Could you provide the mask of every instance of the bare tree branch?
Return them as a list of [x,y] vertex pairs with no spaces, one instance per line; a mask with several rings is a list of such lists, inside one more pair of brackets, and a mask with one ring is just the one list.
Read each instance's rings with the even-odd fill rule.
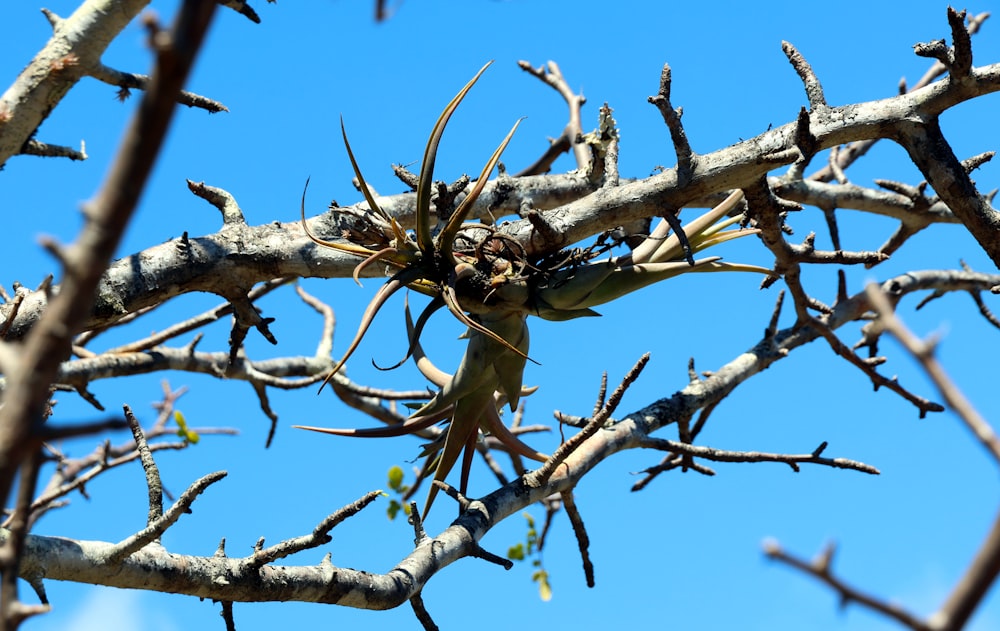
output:
[[931,631],[939,628],[923,622],[914,614],[897,605],[883,601],[849,585],[833,574],[830,568],[835,549],[832,545],[828,547],[811,563],[789,554],[776,542],[767,542],[764,549],[767,556],[808,574],[825,583],[835,590],[844,604],[857,603],[880,613],[915,631]]
[[17,455],[31,449],[32,434],[40,423],[49,392],[61,360],[68,356],[73,334],[83,329],[103,272],[109,262],[154,162],[174,109],[174,97],[183,85],[215,9],[215,2],[186,2],[171,35],[161,34],[159,40],[171,39],[157,50],[157,69],[126,137],[123,150],[96,199],[85,208],[86,222],[77,244],[64,250],[65,274],[58,294],[25,342],[21,363],[16,369],[4,366],[8,380],[0,415],[0,494],[6,498],[20,459]]
[[[601,107],[597,132],[583,134],[582,103],[556,64],[522,68],[560,93],[569,108],[569,121],[558,138],[523,174],[486,181],[500,157],[501,146],[476,182],[464,176],[449,185],[398,166],[396,175],[416,192],[381,197],[354,171],[365,201],[315,216],[304,221],[251,226],[233,195],[220,188],[188,181],[189,189],[221,211],[219,231],[200,237],[183,236],[108,263],[154,161],[176,101],[218,112],[222,104],[180,91],[216,3],[260,21],[242,0],[187,2],[172,35],[146,21],[159,62],[152,79],[107,68],[100,59],[106,45],[125,25],[146,2],[119,2],[124,11],[84,24],[81,11],[98,13],[92,0],[66,21],[47,12],[57,34],[0,102],[0,165],[15,152],[84,157],[84,151],[47,146],[30,138],[49,110],[26,114],[24,103],[57,103],[80,77],[89,75],[121,87],[147,90],[112,173],[86,212],[86,225],[74,245],[44,244],[64,268],[57,286],[49,276],[33,291],[15,285],[13,297],[0,287],[0,489],[9,496],[16,475],[22,482],[0,536],[0,616],[8,627],[45,608],[44,578],[192,595],[220,601],[227,628],[234,628],[233,603],[295,600],[381,610],[409,601],[423,628],[437,628],[422,601],[423,589],[438,572],[461,558],[474,557],[509,569],[511,562],[482,548],[481,538],[500,522],[540,501],[548,512],[539,548],[558,509],[564,508],[577,539],[588,586],[595,583],[588,536],[573,494],[580,481],[610,456],[632,448],[668,452],[633,489],[674,468],[716,475],[704,462],[783,462],[797,472],[802,462],[878,474],[874,467],[851,459],[823,457],[826,442],[808,455],[721,450],[694,444],[711,416],[735,389],[797,349],[819,339],[878,386],[891,390],[923,413],[945,408],[883,374],[877,347],[882,332],[893,332],[920,361],[941,395],[1000,465],[1000,440],[935,363],[932,344],[909,338],[892,311],[908,294],[927,292],[916,308],[951,292],[970,293],[987,322],[998,324],[982,294],[1000,288],[1000,275],[961,270],[896,271],[875,289],[849,295],[845,271],[849,265],[880,266],[918,233],[940,223],[962,225],[1000,265],[1000,216],[969,176],[993,154],[957,157],[939,125],[940,115],[959,104],[1000,90],[1000,64],[974,66],[970,36],[984,18],[948,10],[952,47],[942,40],[917,46],[917,53],[935,60],[933,69],[917,86],[890,99],[830,106],[817,73],[792,44],[782,45],[810,103],[786,124],[724,149],[696,154],[672,99],[672,70],[665,64],[652,103],[662,115],[678,164],[644,179],[624,179],[618,172],[618,129],[610,107]],[[334,567],[330,553],[315,565],[275,565],[293,554],[331,544],[331,529],[378,498],[375,491],[324,518],[307,533],[266,547],[262,537],[247,558],[227,557],[223,542],[210,558],[166,549],[157,541],[224,471],[200,478],[165,512],[154,452],[188,445],[196,434],[176,415],[183,443],[149,442],[165,433],[177,394],[166,389],[158,420],[145,430],[126,407],[135,444],[112,448],[109,443],[71,462],[47,439],[116,427],[108,421],[49,427],[51,389],[74,391],[100,409],[91,382],[163,370],[196,372],[249,382],[274,435],[278,417],[267,388],[298,389],[328,378],[341,401],[388,425],[381,433],[408,430],[432,441],[415,485],[398,491],[404,502],[436,471],[433,484],[457,501],[460,516],[437,536],[427,533],[413,503],[414,548],[383,574]],[[590,418],[558,415],[560,435],[573,432],[548,459],[514,438],[526,431],[517,398],[532,392],[519,382],[527,351],[526,318],[594,315],[588,306],[556,307],[541,299],[540,286],[568,283],[589,273],[719,271],[725,264],[693,257],[704,242],[751,235],[762,244],[774,268],[742,267],[767,275],[762,287],[783,283],[794,310],[794,324],[779,329],[784,288],[759,342],[712,372],[697,373],[691,359],[685,384],[620,419],[611,417],[650,356],[646,354],[608,398],[605,377]],[[369,388],[340,374],[329,376],[335,321],[333,308],[296,287],[299,296],[324,319],[313,355],[249,359],[245,341],[252,330],[277,343],[256,299],[294,279],[384,275],[383,267],[399,271],[390,282],[438,296],[476,337],[506,344],[521,360],[491,349],[488,363],[473,351],[453,377],[430,366],[417,340],[424,319],[410,333],[410,349],[422,372],[439,390]],[[147,526],[119,543],[30,535],[33,521],[112,466],[140,458],[149,490]],[[810,564],[769,545],[767,554],[822,580],[846,601],[858,602],[916,630],[956,630],[966,623],[1000,572],[1000,517],[979,553],[942,608],[928,622],[848,585],[831,572],[832,548]],[[103,352],[93,340],[186,292],[214,292],[224,305]],[[900,144],[927,180],[916,184],[881,178],[874,189],[850,183],[845,169],[879,138]],[[839,219],[846,210],[891,217],[899,224],[877,249],[846,249]],[[479,500],[467,495],[467,466],[460,487],[442,479],[462,448],[470,460],[478,449],[500,486]],[[805,204],[819,208],[834,249],[818,249],[814,232],[793,242],[787,217]],[[226,315],[234,316],[228,348],[197,352],[201,333],[182,346],[164,345]],[[682,223],[678,215],[698,206],[721,208],[713,217],[734,230],[719,232]],[[814,290],[807,269],[833,265],[838,269],[835,301]],[[524,341],[521,349],[493,330],[512,303]],[[451,438],[460,410],[469,420],[490,419],[492,425],[473,425],[456,452]],[[461,92],[436,125],[424,158],[432,163],[445,121],[465,92]],[[545,176],[559,153],[573,149],[577,169]],[[39,592],[43,607],[18,602],[17,575]],[[41,494],[35,488],[43,456],[55,462],[56,472]],[[862,322],[862,341],[852,349],[842,338],[843,326]],[[435,413],[410,417],[400,401],[429,401]],[[634,248],[631,255],[612,257],[607,270],[592,263],[622,244]],[[825,167],[808,178],[803,173],[817,152],[831,149]],[[509,402],[515,413],[514,428],[490,416]],[[494,455],[494,448],[509,453],[513,476]],[[676,423],[678,441],[652,435]],[[469,383],[478,396],[471,412],[462,391]],[[482,291],[482,300],[458,294],[467,285]],[[645,260],[639,255],[673,250],[679,254]],[[537,471],[524,472],[529,457],[544,462]],[[666,223],[652,232],[648,222],[659,215]],[[374,302],[357,340],[381,303]],[[519,217],[496,226],[497,217]]]

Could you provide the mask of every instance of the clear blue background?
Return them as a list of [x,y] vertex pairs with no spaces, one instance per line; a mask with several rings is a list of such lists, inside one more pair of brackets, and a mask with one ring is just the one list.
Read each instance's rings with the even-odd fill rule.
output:
[[[597,106],[608,101],[621,129],[621,173],[636,178],[675,161],[668,132],[646,97],[656,92],[663,62],[674,67],[674,93],[695,151],[708,153],[792,120],[806,97],[779,44],[791,40],[814,66],[833,105],[893,96],[901,76],[915,83],[930,63],[913,55],[911,44],[949,36],[944,3],[802,2],[657,4],[648,2],[490,1],[404,2],[387,23],[374,24],[372,1],[258,5],[263,25],[221,9],[189,88],[226,103],[229,114],[182,109],[120,253],[128,254],[181,234],[211,234],[222,225],[216,210],[187,192],[185,178],[225,188],[237,197],[251,225],[296,218],[303,181],[312,176],[308,213],[320,213],[330,199],[357,201],[337,124],[342,113],[367,178],[382,194],[402,190],[388,165],[418,163],[429,128],[446,101],[488,58],[497,60],[455,116],[445,137],[436,172],[444,180],[477,170],[515,118],[527,116],[503,160],[514,171],[532,162],[566,122],[566,108],[556,93],[517,68],[516,60],[557,61],[571,84],[590,99],[584,111],[585,130],[595,127]],[[572,532],[563,514],[555,522],[543,558],[555,591],[551,602],[540,602],[526,562],[509,571],[468,559],[443,570],[425,589],[425,603],[442,629],[537,627],[878,630],[896,626],[854,605],[842,611],[832,591],[763,557],[760,542],[773,536],[791,551],[810,557],[830,540],[841,544],[834,569],[853,584],[924,615],[938,608],[973,556],[997,512],[996,468],[950,412],[919,420],[914,409],[891,392],[874,392],[866,378],[817,341],[740,387],[713,415],[700,443],[726,449],[806,453],[829,440],[827,455],[863,460],[883,470],[879,477],[807,466],[797,475],[784,465],[717,465],[715,478],[673,472],[633,495],[636,472],[659,461],[661,454],[633,452],[612,457],[580,485],[576,495],[591,538],[598,587],[586,589]],[[238,438],[208,437],[190,451],[158,456],[165,485],[176,494],[210,470],[227,469],[230,477],[209,489],[163,541],[173,553],[210,555],[224,536],[230,555],[247,554],[259,536],[271,543],[308,532],[329,512],[384,484],[388,467],[415,459],[419,444],[411,439],[352,441],[291,430],[296,423],[349,427],[375,424],[316,389],[270,393],[280,426],[272,449],[263,449],[268,424],[247,384],[188,374],[161,374],[93,384],[93,392],[112,411],[126,402],[148,421],[163,378],[191,389],[178,405],[192,424],[239,427]],[[645,350],[654,359],[621,406],[625,414],[685,386],[688,356],[703,370],[717,369],[757,342],[770,316],[777,289],[759,292],[755,277],[677,279],[606,307],[602,319],[532,325],[534,359],[525,381],[543,386],[528,402],[528,423],[548,423],[553,409],[587,415],[603,369],[616,381]],[[113,87],[84,79],[40,128],[38,140],[73,145],[86,140],[88,162],[15,157],[0,174],[0,207],[5,224],[0,283],[36,285],[57,266],[37,245],[42,233],[70,242],[79,228],[79,206],[97,190],[137,99],[118,104]],[[218,605],[189,597],[47,583],[54,610],[27,629],[222,629]],[[1000,418],[995,392],[996,331],[984,324],[968,296],[953,294],[914,313],[915,297],[904,301],[900,312],[916,332],[943,336],[940,358],[986,417]],[[116,541],[145,526],[145,481],[137,463],[98,479],[69,507],[47,515],[37,533]],[[334,564],[384,573],[410,550],[413,531],[402,521],[388,522],[384,500],[336,529],[332,543],[290,561],[310,565],[330,551]],[[961,227],[943,226],[915,237],[900,254],[874,270],[850,270],[850,291],[909,270],[958,267],[960,257],[982,272],[995,269]],[[319,604],[235,605],[240,631],[320,625],[419,628],[409,608],[369,613]],[[275,348],[251,334],[247,352],[252,359],[313,353],[322,321],[287,288],[260,301],[280,344]],[[363,384],[410,389],[424,385],[412,369],[386,374],[370,370],[367,358],[393,362],[403,351],[400,300],[387,307],[356,356],[349,376]],[[11,82],[51,33],[32,2],[7,3],[0,26],[0,84]],[[1000,146],[994,96],[947,113],[943,127],[961,159]],[[305,281],[302,286],[338,309],[337,354],[344,349],[378,281],[359,289],[349,280]],[[94,344],[96,350],[145,334],[220,303],[215,296],[191,295]],[[883,142],[848,174],[864,186],[878,176],[916,184],[921,178],[899,148]],[[840,212],[843,241],[851,249],[875,249],[893,232],[894,222]],[[105,64],[145,73],[151,64],[141,28],[132,25],[108,50]],[[441,367],[454,367],[461,351],[458,324],[442,316],[427,335]],[[885,341],[886,373],[933,399],[933,388],[895,344]],[[978,64],[1000,61],[1000,27],[989,20],[973,42]],[[525,521],[514,517],[488,535],[483,545],[501,553],[525,536]],[[828,303],[835,298],[835,272],[818,268],[805,275],[809,292]],[[790,218],[799,238],[816,229],[821,246],[829,247],[821,213],[812,208]],[[765,249],[750,240],[725,246],[727,259],[769,264]],[[59,421],[93,419],[97,413],[70,394],[59,396]],[[975,630],[1000,627],[1000,606],[993,597],[974,620]],[[228,322],[209,328],[200,350],[225,349]],[[441,499],[428,525],[433,533],[446,526],[452,509]],[[470,492],[486,492],[495,487],[488,472],[477,464]],[[984,191],[997,186],[999,171],[989,164],[975,175]],[[90,452],[94,440],[63,445],[71,456]],[[45,6],[67,16],[76,3],[51,1]],[[539,449],[552,450],[558,436],[532,437]],[[176,4],[164,1],[153,6],[169,22]],[[847,343],[857,340],[857,326],[841,332]],[[567,158],[555,170],[574,168]]]

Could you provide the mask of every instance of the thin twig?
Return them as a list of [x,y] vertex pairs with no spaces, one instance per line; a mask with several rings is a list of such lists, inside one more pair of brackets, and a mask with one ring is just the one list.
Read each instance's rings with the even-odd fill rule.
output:
[[697,157],[688,140],[681,120],[683,113],[682,109],[673,107],[670,99],[672,83],[672,72],[669,64],[664,64],[661,74],[659,89],[657,95],[648,97],[647,101],[659,110],[671,136],[677,159],[677,170],[679,178],[689,178],[696,165]]
[[948,376],[934,355],[936,340],[922,341],[912,334],[897,316],[877,284],[869,284],[866,288],[866,294],[873,307],[879,314],[878,326],[892,334],[921,365],[936,387],[944,401],[958,416],[999,466],[1000,464],[1000,439],[989,423],[977,412],[972,404]]
[[[145,90],[151,80],[147,75],[125,72],[114,69],[103,64],[99,63],[87,69],[87,74],[104,83],[120,88],[119,98],[124,101],[128,96],[131,89]],[[204,109],[210,113],[229,112],[228,108],[221,103],[203,96],[183,90],[177,95],[177,103],[190,107]]]
[[573,528],[574,533],[576,537],[581,558],[587,586],[591,588],[595,587],[594,567],[589,555],[589,538],[584,524],[578,508],[575,503],[575,499],[572,490],[561,493],[562,502]]
[[567,83],[558,66],[554,61],[549,61],[546,66],[535,68],[527,61],[518,61],[520,68],[539,79],[554,89],[563,97],[569,109],[569,119],[560,136],[551,142],[549,147],[540,158],[531,165],[518,173],[515,177],[547,173],[558,156],[572,148],[579,171],[584,171],[589,167],[591,159],[586,146],[582,141],[581,107],[586,101],[585,97],[574,93]]
[[842,458],[827,458],[820,456],[826,446],[825,442],[810,454],[785,454],[748,451],[730,451],[695,445],[664,439],[648,437],[639,442],[641,447],[682,454],[718,462],[776,462],[788,464],[794,471],[799,472],[799,463],[807,463],[852,470],[875,475],[881,474],[878,469],[865,463]]
[[767,557],[795,568],[825,583],[837,592],[843,604],[855,602],[895,620],[904,626],[914,631],[933,631],[933,628],[915,615],[896,605],[882,601],[847,584],[832,573],[830,569],[834,548],[829,546],[814,562],[809,562],[786,553],[777,542],[770,541],[764,543],[764,551]]
[[[142,339],[110,349],[104,352],[118,354],[144,351],[160,345],[168,340],[216,321],[232,313],[232,304],[227,302],[186,320],[170,326],[154,334]],[[248,293],[248,300],[255,301],[275,289],[292,281],[292,278],[279,278],[260,284]]]
[[347,519],[357,514],[381,495],[381,491],[377,490],[370,492],[351,504],[341,508],[329,515],[316,525],[312,533],[283,541],[268,548],[255,551],[249,561],[249,565],[253,567],[259,567],[303,550],[314,548],[329,542],[332,538],[328,532]]
[[781,45],[789,61],[797,73],[805,88],[810,107],[813,111],[827,106],[827,104],[821,84],[812,67],[795,47],[789,42],[783,41]]
[[233,601],[223,601],[221,604],[222,609],[220,614],[224,620],[226,627],[226,631],[236,631],[233,609]]
[[536,488],[543,486],[563,461],[579,446],[603,427],[604,423],[617,407],[628,388],[638,377],[649,360],[650,354],[646,352],[626,375],[598,414],[593,417],[582,430],[562,444],[540,468],[525,476],[524,481],[529,487]]
[[411,597],[409,601],[416,617],[426,631],[438,631],[438,627],[435,623],[427,610],[423,601],[421,592],[418,592]]
[[[73,478],[70,482],[57,486],[51,487],[33,501],[30,507],[34,519],[54,505],[58,499],[63,497],[78,489],[84,496],[86,484],[101,474],[109,470],[140,458],[138,451],[133,450],[132,452],[123,456],[109,460],[105,458],[95,464],[86,472]],[[189,447],[191,443],[185,442],[156,443],[149,445],[150,451],[175,450],[181,450]],[[200,434],[212,433],[210,429],[197,428],[190,431]],[[4,527],[9,526],[5,522]],[[108,452],[112,451],[109,447]]]
[[39,423],[47,406],[49,388],[54,381],[61,361],[70,351],[73,335],[80,330],[90,313],[100,278],[115,251],[157,157],[174,112],[175,98],[186,80],[216,7],[215,2],[197,2],[192,0],[182,4],[174,29],[169,33],[158,33],[157,65],[152,80],[126,133],[126,139],[95,199],[84,207],[86,221],[77,245],[67,250],[68,257],[59,291],[49,303],[42,316],[26,338],[20,369],[9,375],[0,417],[0,496],[6,500],[23,455],[31,452],[32,431]]
[[148,507],[147,528],[163,516],[163,490],[158,468],[152,456],[149,446],[139,423],[129,406],[123,406],[126,420],[135,440],[137,450],[146,478],[148,494]]
[[222,479],[228,474],[224,471],[219,471],[207,475],[195,481],[161,517],[142,530],[116,544],[107,554],[107,562],[111,565],[117,564],[132,554],[155,541],[185,513],[190,513],[190,506],[199,495],[210,485]]
[[[37,479],[42,460],[40,453],[37,450],[23,461],[20,471],[20,481],[14,515],[10,523],[9,536],[5,544],[0,549],[0,621],[5,629],[17,629],[20,623],[29,616],[48,610],[48,604],[44,598],[41,609],[31,607],[20,602],[18,596],[18,570],[27,534],[31,524],[29,506],[37,484]],[[33,578],[32,583],[40,586],[40,578]],[[45,596],[42,588],[40,596]]]

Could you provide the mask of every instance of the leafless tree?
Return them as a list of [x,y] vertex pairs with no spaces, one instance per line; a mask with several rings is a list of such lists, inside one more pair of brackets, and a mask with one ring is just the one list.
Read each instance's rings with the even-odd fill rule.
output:
[[[964,226],[994,263],[1000,264],[1000,216],[969,175],[993,154],[956,157],[938,122],[947,109],[1000,89],[1000,64],[974,66],[971,38],[986,17],[948,10],[949,39],[916,45],[916,53],[932,61],[925,78],[891,98],[842,106],[828,105],[819,78],[791,43],[783,48],[809,99],[795,120],[707,155],[693,152],[671,93],[671,68],[665,65],[651,104],[659,111],[673,141],[677,165],[644,178],[628,179],[618,173],[618,135],[610,108],[602,108],[595,131],[584,131],[582,97],[572,91],[556,63],[522,68],[565,98],[568,125],[533,165],[489,179],[502,147],[475,181],[434,182],[432,166],[438,140],[432,135],[420,174],[397,169],[412,193],[379,197],[356,171],[362,201],[312,217],[250,226],[229,192],[191,181],[190,190],[221,210],[222,226],[214,235],[175,238],[116,261],[110,260],[158,153],[176,103],[219,112],[222,104],[181,90],[217,3],[186,1],[171,29],[145,22],[157,62],[151,78],[122,72],[102,64],[103,49],[148,4],[141,0],[88,0],[69,18],[47,13],[55,35],[0,99],[0,165],[23,154],[84,158],[86,151],[43,144],[33,135],[53,107],[85,76],[144,94],[119,155],[98,195],[85,209],[85,224],[72,245],[46,244],[62,265],[57,282],[51,276],[35,289],[17,286],[0,307],[0,367],[3,375],[0,414],[0,480],[8,512],[0,534],[0,620],[10,629],[46,609],[45,579],[178,593],[218,600],[231,627],[233,603],[295,600],[383,610],[409,601],[423,626],[434,628],[420,592],[438,571],[464,556],[510,565],[478,543],[492,527],[536,502],[569,515],[589,582],[594,581],[586,530],[573,493],[577,483],[606,458],[627,449],[657,450],[664,456],[635,486],[675,469],[709,473],[711,461],[823,466],[878,473],[871,465],[825,454],[826,444],[801,454],[728,451],[701,444],[698,439],[713,410],[737,387],[811,341],[821,340],[880,388],[889,390],[923,414],[951,408],[1000,465],[1000,440],[934,360],[934,344],[913,338],[894,312],[911,294],[968,292],[991,324],[1000,326],[981,296],[1000,288],[1000,275],[964,269],[914,270],[849,293],[843,271],[846,266],[876,267],[921,231],[944,223]],[[128,407],[104,421],[70,426],[49,422],[53,392],[69,390],[100,408],[88,387],[93,381],[168,370],[206,373],[249,383],[276,431],[267,392],[329,383],[343,402],[386,424],[383,434],[416,433],[431,441],[424,483],[431,500],[440,488],[461,505],[461,515],[441,533],[426,533],[413,502],[414,549],[389,572],[376,574],[335,567],[328,558],[318,565],[276,565],[293,553],[324,545],[338,524],[362,511],[378,494],[372,492],[305,529],[307,534],[266,547],[262,540],[248,557],[228,557],[223,544],[210,558],[166,551],[159,539],[224,472],[201,477],[165,509],[155,453],[187,447],[195,436],[227,428],[174,428],[176,392],[166,388],[157,421],[144,429]],[[558,320],[587,315],[589,309],[656,280],[691,271],[760,271],[765,286],[783,285],[760,341],[710,374],[689,369],[689,380],[641,409],[614,417],[622,395],[646,365],[644,357],[609,395],[606,379],[590,417],[559,416],[567,435],[556,453],[543,456],[524,446],[517,406],[527,349],[527,316]],[[425,293],[469,327],[469,349],[458,372],[449,376],[431,365],[419,332],[430,309],[411,323],[409,352],[439,391],[382,391],[353,383],[332,359],[333,309],[298,288],[300,298],[325,317],[315,355],[252,360],[243,347],[248,333],[274,340],[254,301],[296,279],[380,275],[386,266],[395,273],[369,309],[372,317],[390,292],[406,287]],[[148,527],[119,542],[85,542],[30,534],[36,520],[95,477],[136,458],[142,462],[149,488]],[[825,582],[846,601],[874,609],[914,630],[962,629],[1000,572],[1000,519],[939,611],[926,619],[848,584],[832,570],[832,547],[810,563],[770,543],[765,553]],[[188,291],[220,295],[220,307],[133,342],[101,351],[88,349],[91,340]],[[844,172],[879,139],[902,146],[926,180],[915,184],[883,180],[874,189],[849,182]],[[927,371],[943,404],[926,398],[879,371],[878,343],[885,332],[897,337]],[[857,251],[840,242],[837,217],[849,212],[877,214],[899,222],[895,232],[877,251]],[[757,240],[774,264],[763,270],[692,257],[698,250],[736,236]],[[817,249],[814,234],[794,240],[785,219],[806,206],[824,212],[834,249]],[[105,441],[86,457],[67,458],[52,441],[128,427],[134,439],[120,446]],[[206,351],[173,340],[229,315],[233,320],[229,348]],[[469,459],[479,451],[497,473],[497,489],[478,500],[463,495]],[[841,274],[835,302],[825,305],[801,275],[810,266],[835,266]],[[853,347],[842,339],[841,327],[864,321],[862,342]],[[451,487],[443,478],[464,450],[462,488]],[[565,173],[548,173],[558,154],[572,153],[577,168]],[[786,294],[796,317],[790,327],[777,326]],[[258,22],[255,10],[238,0],[218,2]],[[32,586],[41,603],[32,605],[19,597],[20,578]],[[429,400],[412,416],[401,413],[396,401]],[[464,219],[514,217],[501,225],[464,223]],[[828,163],[808,173],[815,155],[828,151]],[[684,227],[692,208],[713,209]],[[499,412],[509,404],[514,421],[505,425]],[[540,460],[537,470],[526,469],[524,457]],[[502,467],[493,455],[509,456],[511,467]]]

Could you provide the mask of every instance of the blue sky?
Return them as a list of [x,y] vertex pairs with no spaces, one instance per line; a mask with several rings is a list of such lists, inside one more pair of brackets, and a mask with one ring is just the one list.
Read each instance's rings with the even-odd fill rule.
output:
[[[488,59],[497,60],[457,112],[443,140],[436,171],[443,180],[477,170],[515,119],[526,116],[503,160],[513,171],[533,161],[566,122],[566,109],[557,94],[517,68],[516,61],[558,61],[570,84],[588,96],[583,127],[595,127],[597,107],[608,101],[621,128],[621,172],[638,178],[675,161],[667,130],[646,97],[655,93],[664,61],[673,66],[674,94],[694,150],[707,153],[792,120],[806,98],[781,49],[781,39],[792,41],[812,64],[832,105],[892,96],[901,76],[915,83],[929,63],[912,55],[911,44],[949,36],[944,3],[917,1],[903,9],[883,3],[701,3],[667,8],[646,2],[497,1],[403,2],[389,22],[374,25],[370,1],[258,5],[263,25],[220,10],[189,88],[226,103],[229,114],[182,110],[120,253],[131,253],[186,232],[194,236],[219,230],[218,212],[186,191],[185,178],[225,188],[235,195],[252,225],[296,218],[303,182],[311,175],[308,213],[320,213],[331,198],[349,204],[357,199],[337,126],[342,114],[367,180],[382,193],[403,189],[387,167],[418,162],[430,127],[452,94]],[[831,539],[840,543],[835,569],[854,584],[925,615],[937,607],[965,568],[995,515],[996,469],[950,412],[919,420],[914,409],[814,342],[739,388],[713,415],[702,443],[725,449],[806,452],[829,440],[827,455],[864,460],[882,469],[881,477],[806,467],[797,475],[783,465],[717,465],[715,478],[675,472],[632,494],[635,472],[659,461],[659,453],[626,453],[610,459],[580,485],[576,496],[590,535],[598,587],[586,589],[570,525],[560,516],[543,555],[555,589],[551,602],[540,602],[526,563],[508,572],[470,559],[448,567],[425,589],[425,602],[441,628],[508,629],[513,625],[651,628],[878,630],[896,627],[853,605],[842,612],[830,591],[762,557],[761,542],[771,536],[796,553],[810,557]],[[419,451],[415,440],[356,441],[298,433],[291,424],[366,426],[374,424],[313,389],[271,395],[280,426],[272,449],[263,450],[268,424],[247,384],[169,373],[93,385],[94,394],[111,410],[126,402],[148,421],[163,378],[191,389],[178,405],[192,424],[239,427],[236,438],[207,438],[189,452],[158,457],[165,483],[175,494],[207,472],[226,468],[230,476],[208,490],[163,542],[175,553],[211,554],[223,536],[232,555],[246,554],[261,535],[271,543],[308,532],[327,513],[384,484],[389,466],[409,463]],[[631,412],[684,386],[688,356],[703,370],[715,370],[757,342],[772,310],[775,291],[759,292],[756,278],[715,275],[678,279],[607,306],[601,319],[532,324],[532,365],[525,378],[542,389],[528,400],[529,423],[549,422],[552,410],[588,414],[602,370],[615,381],[647,350],[653,360],[621,406]],[[41,233],[69,242],[79,227],[79,205],[96,191],[137,100],[119,104],[110,86],[84,80],[38,131],[44,142],[88,146],[86,163],[16,157],[0,173],[0,206],[6,221],[0,283],[36,285],[57,266],[37,244]],[[27,629],[221,629],[217,605],[197,599],[49,583],[54,611]],[[996,339],[967,296],[955,294],[914,312],[915,298],[904,302],[900,313],[917,333],[942,336],[941,360],[986,418],[1000,418],[990,366]],[[116,541],[143,527],[146,513],[144,481],[138,464],[105,476],[88,487],[89,496],[41,520],[37,533]],[[383,501],[335,530],[333,543],[294,561],[315,564],[327,550],[338,565],[383,573],[408,552],[413,533],[404,522],[386,520]],[[850,270],[850,290],[909,270],[958,266],[960,258],[982,272],[994,267],[961,228],[946,226],[915,237],[900,254],[872,271]],[[376,613],[307,604],[236,605],[237,628],[248,631],[290,624],[418,628],[408,607]],[[260,302],[280,345],[249,339],[251,359],[314,353],[320,319],[287,289]],[[368,356],[385,363],[402,355],[400,301],[387,307],[350,366],[353,380],[407,390],[424,385],[412,369],[380,374],[368,368]],[[49,37],[49,26],[32,2],[9,5],[0,26],[0,83],[7,85]],[[960,158],[996,148],[1000,139],[994,96],[949,112],[942,124]],[[349,280],[305,281],[302,286],[338,309],[337,353],[345,347],[377,282],[358,288]],[[896,146],[884,144],[847,173],[859,185],[882,177],[916,184],[921,178]],[[102,343],[132,339],[220,303],[216,296],[184,296]],[[843,240],[852,249],[876,249],[896,226],[880,219],[841,213]],[[132,26],[111,46],[104,63],[129,71],[146,72],[150,62],[141,30]],[[936,398],[928,382],[893,343],[885,341],[885,370],[919,393]],[[441,366],[455,365],[461,351],[458,324],[442,316],[430,331]],[[989,20],[973,42],[978,64],[1000,61],[998,26]],[[498,553],[524,537],[525,521],[513,517],[483,541]],[[825,268],[807,273],[808,289],[825,302],[834,299],[835,275]],[[768,265],[767,252],[748,239],[721,253],[728,259]],[[57,407],[60,422],[94,418],[94,410],[65,394]],[[815,229],[827,246],[821,213],[812,209],[792,217],[798,235]],[[1000,605],[992,597],[973,622],[976,630],[1000,626]],[[200,349],[224,349],[229,324],[209,328]],[[987,165],[975,177],[985,191],[1000,183],[998,167]],[[443,529],[451,510],[440,499],[429,528]],[[471,493],[491,491],[488,471],[476,469]],[[168,22],[176,5],[165,1],[152,6]],[[68,16],[75,2],[49,2],[46,7]],[[90,452],[92,441],[64,446],[72,455]],[[558,436],[539,436],[533,443],[549,451]],[[848,344],[857,340],[855,326],[842,333]]]

